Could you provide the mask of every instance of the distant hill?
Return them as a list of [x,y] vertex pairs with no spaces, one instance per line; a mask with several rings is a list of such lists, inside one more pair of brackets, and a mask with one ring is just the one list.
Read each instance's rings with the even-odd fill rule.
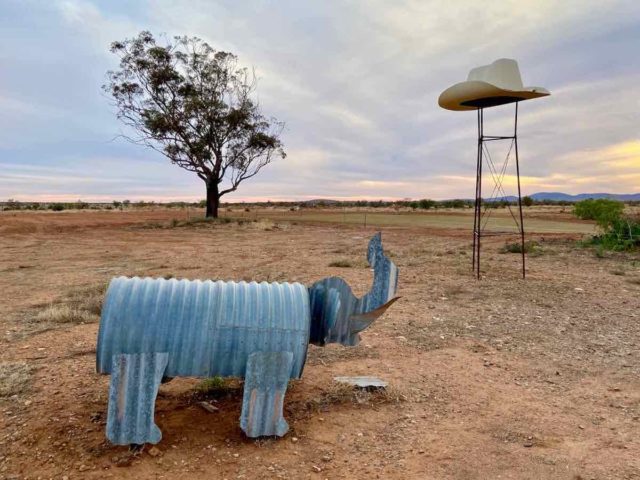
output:
[[[540,192],[529,195],[534,201],[552,201],[575,202],[587,199],[599,199],[604,198],[622,201],[640,201],[640,193],[632,194],[621,194],[599,193],[587,193],[572,195],[560,192]],[[498,197],[491,200],[485,198],[485,201],[501,201],[516,202],[518,197],[511,195],[504,197]]]
[[540,201],[545,200],[562,201],[575,202],[591,198],[594,199],[599,199],[604,198],[625,201],[640,201],[640,193],[630,194],[591,193],[587,193],[572,195],[560,192],[540,192],[530,195],[529,195],[532,199]]

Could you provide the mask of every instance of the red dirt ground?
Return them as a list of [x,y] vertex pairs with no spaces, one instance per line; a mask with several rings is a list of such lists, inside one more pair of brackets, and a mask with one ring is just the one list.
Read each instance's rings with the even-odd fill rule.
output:
[[[95,346],[98,323],[42,325],[34,319],[46,306],[105,283],[115,275],[132,275],[312,282],[329,275],[341,275],[362,295],[373,279],[363,257],[373,228],[258,223],[178,226],[174,228],[156,228],[148,222],[167,222],[175,212],[0,213],[1,362],[25,362],[33,368],[27,390],[0,399],[0,478],[243,479],[266,478],[519,479],[640,479],[640,258],[617,254],[598,259],[590,249],[577,248],[573,239],[545,236],[540,255],[529,257],[527,281],[518,278],[519,255],[498,253],[504,239],[490,239],[485,245],[483,280],[477,282],[470,273],[470,245],[468,231],[384,228],[383,243],[400,269],[399,293],[403,298],[366,332],[359,347],[311,348],[303,377],[288,390],[284,411],[292,430],[282,439],[251,440],[244,437],[238,425],[242,390],[232,383],[222,395],[209,397],[220,409],[210,414],[198,406],[194,379],[177,379],[161,387],[155,415],[164,436],[156,451],[147,447],[137,456],[104,440],[108,378],[95,374]],[[345,395],[332,381],[336,375],[375,375],[390,382],[389,392],[375,395]],[[328,267],[335,260],[348,260],[352,268]]]

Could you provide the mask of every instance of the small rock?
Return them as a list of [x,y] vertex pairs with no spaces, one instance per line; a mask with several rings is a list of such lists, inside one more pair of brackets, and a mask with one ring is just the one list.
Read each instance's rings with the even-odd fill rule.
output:
[[322,472],[322,468],[318,466],[314,465],[313,464],[312,469],[314,472],[318,473]]
[[215,406],[210,404],[211,403],[204,401],[200,401],[202,402],[198,402],[198,405],[205,410],[210,413],[215,413],[219,411],[219,408]]
[[162,451],[158,448],[154,446],[149,449],[148,454],[153,457],[157,457],[161,455],[162,455]]
[[134,457],[135,456],[129,453],[123,453],[125,454],[118,455],[111,458],[112,463],[113,463],[118,467],[127,467],[131,465],[133,461]]
[[292,437],[291,440],[292,443],[294,443],[298,442],[299,439],[296,437]]
[[233,456],[234,458],[238,458],[239,456],[239,454],[238,453],[234,453]]

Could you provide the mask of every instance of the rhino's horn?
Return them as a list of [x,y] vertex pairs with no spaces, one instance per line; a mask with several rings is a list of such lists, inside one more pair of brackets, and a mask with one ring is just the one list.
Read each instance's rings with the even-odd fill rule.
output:
[[401,297],[398,296],[393,298],[381,306],[371,311],[364,313],[351,315],[350,320],[350,332],[353,334],[359,333],[367,328],[378,318],[385,313],[386,310]]

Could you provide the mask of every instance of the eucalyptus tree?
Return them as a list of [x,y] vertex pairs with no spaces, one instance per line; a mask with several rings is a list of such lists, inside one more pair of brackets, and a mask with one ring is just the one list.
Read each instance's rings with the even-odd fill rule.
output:
[[255,97],[256,76],[254,71],[239,66],[236,56],[228,52],[214,50],[209,44],[196,37],[176,37],[160,45],[150,32],[143,31],[137,37],[111,43],[111,51],[120,58],[119,69],[107,72],[107,81],[103,88],[114,100],[118,118],[135,133],[122,135],[132,142],[144,145],[162,153],[174,164],[197,175],[206,184],[206,217],[217,217],[221,197],[238,189],[240,183],[258,174],[261,169],[275,159],[285,157],[281,136],[284,124],[263,114]]

